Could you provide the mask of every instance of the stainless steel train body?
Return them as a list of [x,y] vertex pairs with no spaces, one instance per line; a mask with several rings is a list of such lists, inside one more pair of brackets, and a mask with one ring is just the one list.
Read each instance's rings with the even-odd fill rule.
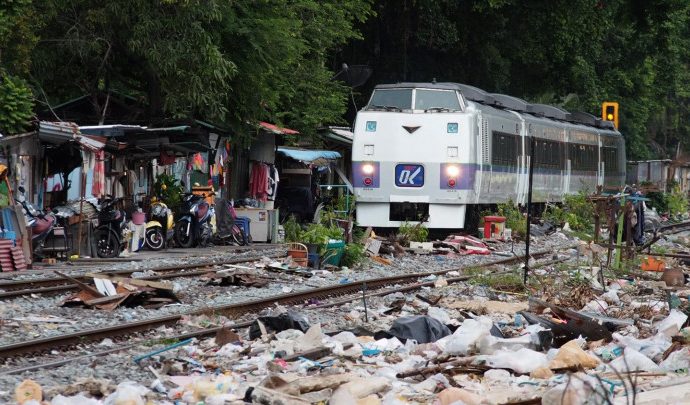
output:
[[623,138],[610,122],[603,121],[585,113],[570,113],[548,105],[530,104],[521,99],[499,94],[490,94],[471,86],[452,83],[401,83],[376,87],[367,106],[358,113],[354,129],[353,156],[353,184],[355,188],[358,224],[362,226],[397,227],[403,222],[425,220],[428,228],[464,228],[467,212],[481,205],[512,201],[523,204],[527,198],[531,139],[535,141],[533,191],[533,202],[558,202],[567,194],[583,190],[594,191],[599,184],[606,189],[619,189],[625,182],[625,144]]

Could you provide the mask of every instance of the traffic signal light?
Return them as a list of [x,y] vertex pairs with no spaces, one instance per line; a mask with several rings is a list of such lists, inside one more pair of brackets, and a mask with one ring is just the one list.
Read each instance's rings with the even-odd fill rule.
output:
[[602,102],[602,120],[609,121],[613,122],[616,129],[620,128],[619,127],[619,118],[618,114],[619,108],[619,104],[616,102]]

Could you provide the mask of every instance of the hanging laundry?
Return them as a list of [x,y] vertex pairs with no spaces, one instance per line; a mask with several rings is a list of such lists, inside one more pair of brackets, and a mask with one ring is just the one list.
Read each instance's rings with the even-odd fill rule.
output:
[[256,199],[260,201],[267,201],[268,175],[268,165],[258,162],[254,162],[252,165],[250,179],[250,197]]
[[176,160],[176,156],[173,152],[165,151],[161,151],[160,154],[159,161],[159,165],[164,166],[171,165],[169,164],[174,164]]
[[91,194],[95,197],[100,198],[105,192],[105,152],[102,150],[100,150],[95,153],[96,161],[93,174],[92,186],[92,190]]
[[270,166],[270,174],[268,180],[268,186],[267,199],[270,201],[274,201],[276,197],[279,180],[278,170],[276,166]]

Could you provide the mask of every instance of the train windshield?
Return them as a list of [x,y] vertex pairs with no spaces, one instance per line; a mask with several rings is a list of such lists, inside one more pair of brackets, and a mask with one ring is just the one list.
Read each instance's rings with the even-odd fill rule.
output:
[[452,90],[438,90],[416,89],[414,110],[437,111],[457,111],[461,109],[457,93]]
[[412,102],[412,89],[379,89],[374,91],[368,106],[368,109],[379,109],[395,111],[410,110]]

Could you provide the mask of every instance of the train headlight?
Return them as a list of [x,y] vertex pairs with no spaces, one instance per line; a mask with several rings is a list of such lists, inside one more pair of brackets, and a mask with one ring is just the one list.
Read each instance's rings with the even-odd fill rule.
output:
[[374,166],[371,164],[366,164],[362,166],[362,172],[367,175],[370,175],[374,173]]
[[453,177],[453,178],[458,176],[460,172],[460,168],[458,166],[454,165],[450,165],[446,167],[446,173],[449,177]]

